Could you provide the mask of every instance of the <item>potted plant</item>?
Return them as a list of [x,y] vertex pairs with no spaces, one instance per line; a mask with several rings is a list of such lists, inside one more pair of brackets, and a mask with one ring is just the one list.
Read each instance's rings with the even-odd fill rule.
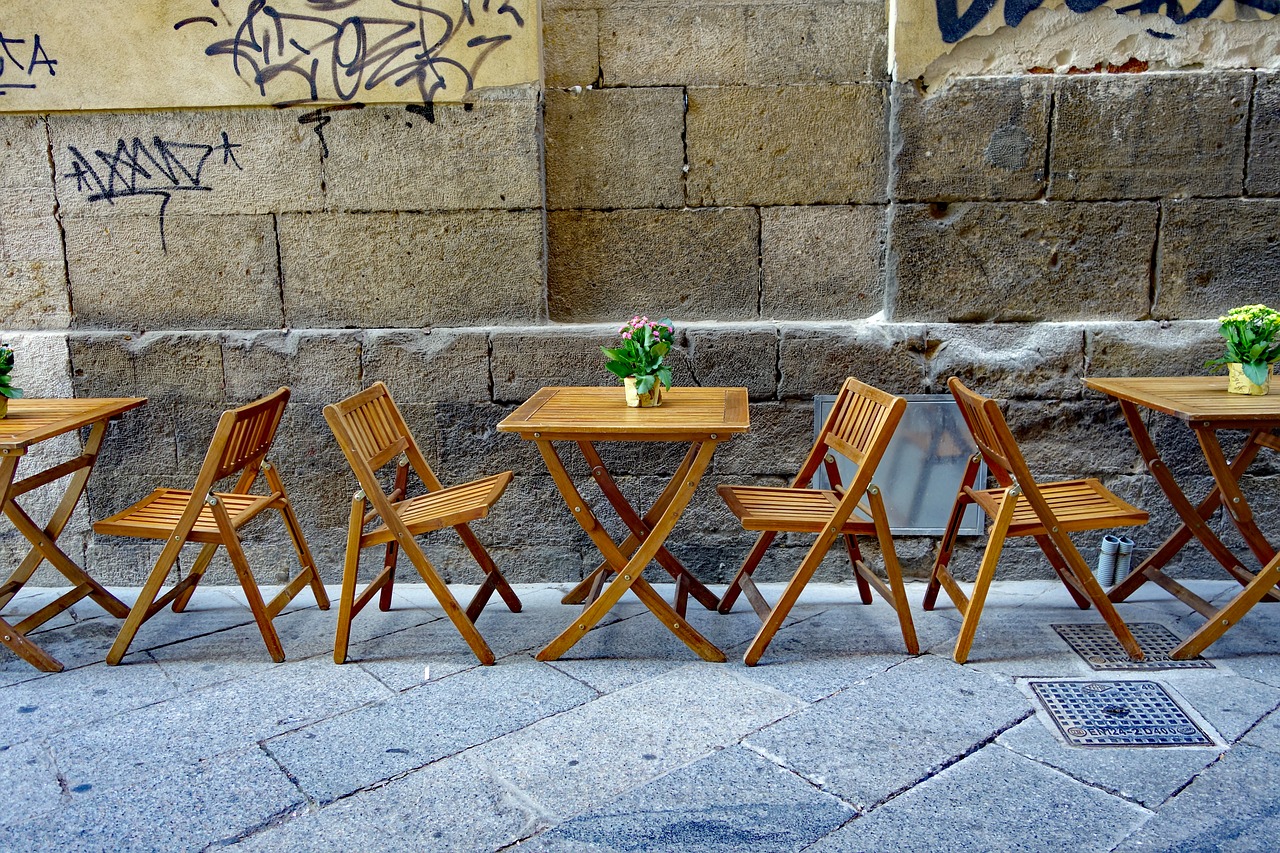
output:
[[674,339],[674,328],[670,320],[652,321],[646,316],[635,316],[619,329],[623,344],[615,348],[600,347],[608,361],[605,368],[622,379],[626,390],[627,405],[631,407],[652,407],[660,405],[662,390],[671,386],[671,371],[662,361],[670,350]]
[[1220,333],[1227,341],[1225,356],[1206,362],[1206,367],[1219,367],[1225,364],[1229,369],[1228,392],[1261,396],[1268,393],[1273,362],[1280,361],[1280,313],[1264,305],[1258,304],[1234,308],[1220,319]]
[[14,367],[14,354],[7,344],[0,343],[0,418],[6,417],[9,399],[15,399],[23,397],[23,390],[12,385],[9,375]]

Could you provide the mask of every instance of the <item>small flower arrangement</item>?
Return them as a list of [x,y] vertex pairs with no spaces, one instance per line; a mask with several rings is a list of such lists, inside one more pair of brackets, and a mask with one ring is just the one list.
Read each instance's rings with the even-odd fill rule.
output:
[[1233,308],[1224,316],[1219,318],[1221,335],[1227,340],[1225,356],[1205,362],[1206,368],[1239,363],[1250,382],[1260,386],[1266,384],[1271,370],[1271,364],[1280,360],[1280,312],[1260,304]]
[[14,367],[14,351],[6,344],[0,343],[0,398],[4,398],[4,400],[22,398],[23,390],[12,385],[9,375]]
[[621,379],[634,377],[637,393],[648,394],[659,380],[667,390],[671,387],[672,376],[670,368],[663,364],[664,357],[670,352],[674,339],[674,328],[670,320],[652,321],[646,316],[635,316],[618,330],[624,342],[619,347],[613,348],[600,347],[608,360],[606,368]]

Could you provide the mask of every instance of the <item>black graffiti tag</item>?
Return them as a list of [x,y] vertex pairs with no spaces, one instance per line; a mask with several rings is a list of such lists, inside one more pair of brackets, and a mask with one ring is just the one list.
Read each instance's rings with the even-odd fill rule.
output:
[[148,144],[138,136],[129,141],[121,137],[112,151],[97,149],[89,157],[75,146],[67,146],[71,159],[70,170],[61,177],[76,180],[75,191],[84,193],[88,202],[115,205],[118,200],[142,196],[160,198],[159,219],[162,247],[167,251],[164,226],[167,207],[176,192],[207,192],[213,189],[204,179],[205,166],[212,160],[225,166],[242,170],[234,152],[242,145],[230,141],[227,133],[223,130],[220,140],[213,144],[170,141],[154,135]]
[[34,34],[31,39],[8,37],[0,30],[0,96],[14,89],[35,89],[37,86],[36,69],[42,69],[41,76],[47,73],[48,77],[55,77],[58,60],[50,58],[42,43],[39,34]]
[[478,15],[468,0],[463,0],[456,15],[417,0],[391,0],[391,5],[406,12],[401,16],[351,14],[362,0],[309,4],[307,14],[293,13],[262,0],[252,0],[233,37],[214,42],[205,50],[209,56],[230,56],[235,74],[252,82],[262,96],[267,98],[275,82],[289,77],[303,80],[307,95],[274,102],[280,106],[328,101],[351,102],[361,93],[385,84],[408,89],[431,120],[433,99],[442,90],[461,95],[472,90],[480,68],[493,51],[514,38],[514,30],[525,27],[525,20],[510,3],[483,0]]

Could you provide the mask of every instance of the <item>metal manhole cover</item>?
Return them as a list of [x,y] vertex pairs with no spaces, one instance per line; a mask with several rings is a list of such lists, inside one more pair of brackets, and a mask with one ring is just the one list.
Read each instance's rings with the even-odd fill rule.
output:
[[1145,654],[1145,661],[1131,661],[1117,639],[1105,624],[1090,623],[1086,624],[1055,624],[1051,626],[1073,650],[1094,670],[1101,671],[1184,669],[1215,668],[1212,663],[1199,657],[1188,660],[1173,660],[1168,656],[1182,641],[1166,627],[1158,623],[1133,623],[1128,626]]
[[1086,747],[1213,746],[1214,742],[1177,704],[1161,684],[1150,681],[1032,681],[1030,686],[1070,745]]

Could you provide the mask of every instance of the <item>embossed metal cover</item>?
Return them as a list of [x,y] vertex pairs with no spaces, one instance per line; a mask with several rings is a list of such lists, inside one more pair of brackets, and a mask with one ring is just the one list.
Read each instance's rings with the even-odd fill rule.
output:
[[1181,708],[1161,684],[1151,681],[1033,681],[1028,684],[1070,745],[1085,747],[1144,747],[1213,746],[1214,742]]
[[1215,668],[1212,663],[1199,657],[1188,660],[1173,660],[1168,655],[1182,640],[1160,623],[1133,623],[1128,626],[1146,656],[1143,661],[1131,661],[1111,631],[1104,623],[1085,624],[1055,624],[1051,626],[1092,669],[1102,671],[1185,669]]

